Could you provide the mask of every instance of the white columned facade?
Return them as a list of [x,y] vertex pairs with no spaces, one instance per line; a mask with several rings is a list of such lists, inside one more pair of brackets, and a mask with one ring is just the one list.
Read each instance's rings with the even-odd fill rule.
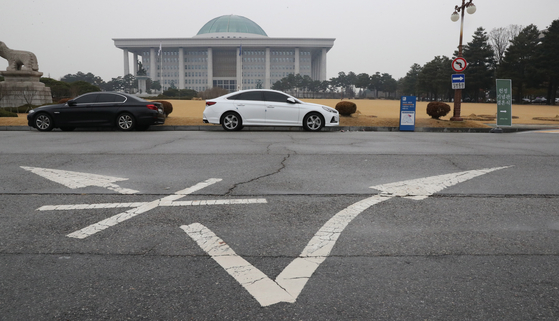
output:
[[264,89],[270,89],[271,87],[271,81],[270,62],[270,48],[268,47],[266,48],[265,59],[265,80]]
[[207,88],[209,89],[213,88],[213,53],[212,48],[207,48]]
[[[179,39],[114,39],[116,47],[124,51],[124,74],[137,74],[137,58],[141,59],[145,63],[144,68],[149,69],[148,76],[154,81],[161,81],[161,86],[168,86],[172,81],[179,89],[190,88],[199,91],[216,86],[232,91],[239,89],[257,88],[260,81],[263,89],[270,89],[273,83],[289,73],[308,75],[314,80],[325,81],[327,76],[327,53],[332,47],[335,39],[293,38],[276,38],[260,37],[250,38],[194,37]],[[158,50],[160,46],[171,54],[164,55],[158,55]],[[134,69],[130,68],[131,53],[134,54]],[[164,57],[168,61],[164,64],[157,60]],[[239,55],[241,41],[243,54]],[[159,70],[162,66],[170,69]],[[162,79],[163,71],[168,71]],[[233,59],[232,54],[238,55]],[[163,80],[167,81],[166,85]]]
[[153,48],[150,48],[150,69],[149,76],[154,82],[156,79],[157,74],[156,63],[155,48],[151,47]]
[[178,50],[179,60],[179,89],[185,89],[185,69],[184,48],[180,47]]
[[129,74],[130,73],[129,64],[129,51],[126,49],[123,50],[124,66],[124,74],[125,76]]

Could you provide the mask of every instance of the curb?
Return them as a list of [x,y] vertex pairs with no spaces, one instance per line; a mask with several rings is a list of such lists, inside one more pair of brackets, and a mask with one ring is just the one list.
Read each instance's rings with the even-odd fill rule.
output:
[[[416,127],[414,131],[404,131],[407,132],[432,132],[455,133],[509,133],[547,129],[554,128],[559,128],[559,126],[551,125],[522,125],[518,126],[504,127],[494,128],[442,128]],[[336,127],[324,127],[321,131],[328,132],[400,132],[399,127],[377,127],[357,126],[353,127],[349,126],[340,126]],[[146,131],[224,131],[220,125],[186,126],[166,126],[152,126]],[[305,131],[300,127],[270,127],[264,126],[262,127],[246,127],[242,131],[256,131],[260,132],[265,131]],[[0,126],[0,131],[38,131],[28,126]],[[109,128],[88,128],[84,129],[77,129],[77,131],[109,131],[116,130]]]

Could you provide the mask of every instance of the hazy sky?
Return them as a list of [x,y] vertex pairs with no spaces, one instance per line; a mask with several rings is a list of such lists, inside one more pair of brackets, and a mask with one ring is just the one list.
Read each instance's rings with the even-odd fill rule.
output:
[[[259,24],[270,37],[302,37],[335,38],[334,46],[328,53],[327,78],[335,77],[339,71],[372,74],[376,72],[389,73],[396,79],[403,77],[414,63],[422,65],[439,55],[451,57],[459,42],[460,23],[451,21],[450,16],[461,0],[347,0],[343,1],[325,0],[226,0],[202,0],[198,1],[174,0],[131,1],[117,0],[0,0],[0,39],[13,49],[33,51],[38,58],[40,71],[47,77],[58,79],[69,73],[91,72],[107,81],[124,73],[122,50],[114,46],[113,38],[192,38],[206,22],[218,16],[232,14],[244,16]],[[473,31],[482,26],[486,31],[515,24],[525,26],[534,23],[540,30],[547,28],[553,20],[559,19],[559,0],[476,0],[476,14],[465,16],[464,44],[472,40]],[[0,70],[6,70],[7,61],[0,57]]]

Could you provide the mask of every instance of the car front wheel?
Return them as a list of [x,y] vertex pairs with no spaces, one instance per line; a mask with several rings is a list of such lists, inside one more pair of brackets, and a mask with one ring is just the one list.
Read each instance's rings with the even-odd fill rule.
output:
[[126,131],[130,131],[134,129],[135,125],[135,120],[133,116],[131,114],[127,113],[122,113],[124,114],[120,114],[117,118],[117,126],[119,130]]
[[54,124],[53,120],[51,116],[45,113],[41,113],[35,117],[35,127],[40,131],[50,131],[54,128]]
[[242,124],[242,120],[239,114],[238,114],[234,112],[229,112],[225,113],[222,119],[222,126],[225,130],[230,131],[237,131],[242,129],[243,128]]
[[303,126],[304,130],[311,131],[320,131],[324,125],[324,120],[320,114],[316,113],[310,113],[304,117],[303,124]]

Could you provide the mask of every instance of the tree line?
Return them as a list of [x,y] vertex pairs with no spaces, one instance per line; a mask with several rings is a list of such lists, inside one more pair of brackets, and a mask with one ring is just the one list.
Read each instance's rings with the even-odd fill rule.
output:
[[[504,28],[496,28],[487,33],[484,28],[480,27],[476,30],[471,41],[463,47],[463,56],[469,65],[464,72],[466,80],[466,87],[463,91],[464,100],[479,102],[495,99],[495,87],[496,79],[512,79],[513,95],[515,102],[520,103],[536,97],[546,97],[546,104],[555,104],[559,82],[559,20],[554,20],[547,30],[540,31],[534,24],[525,27],[514,25]],[[451,59],[445,56],[438,56],[423,66],[415,64],[411,67],[405,77],[399,80],[401,93],[419,96],[425,95],[433,99],[445,99],[450,100],[453,95],[450,85],[450,78],[453,72],[450,67]],[[455,51],[453,58],[459,54]]]
[[[463,101],[483,102],[495,100],[495,79],[512,79],[514,101],[519,103],[537,96],[546,98],[546,104],[555,104],[559,82],[559,20],[555,20],[546,30],[541,31],[533,24],[526,27],[515,25],[493,29],[488,34],[482,26],[475,31],[472,41],[463,46],[463,56],[468,63],[468,67],[464,72],[466,80],[466,87],[463,91]],[[295,75],[291,74],[273,84],[272,89],[289,92],[304,98],[326,97],[347,98],[396,98],[402,95],[412,95],[424,100],[442,100],[451,101],[455,95],[451,85],[452,70],[451,61],[458,56],[458,51],[454,51],[452,58],[443,55],[437,56],[422,66],[416,63],[411,66],[405,77],[395,80],[390,74],[377,72],[374,75],[339,72],[338,76],[324,81],[314,81],[308,76]]]

